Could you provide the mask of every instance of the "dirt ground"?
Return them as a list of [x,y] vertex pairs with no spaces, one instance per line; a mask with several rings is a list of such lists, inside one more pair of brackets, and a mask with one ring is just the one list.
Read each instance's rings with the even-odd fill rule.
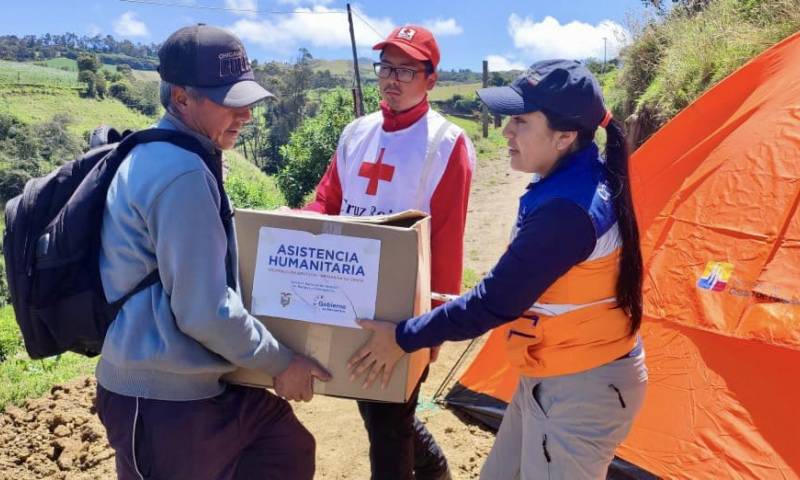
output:
[[[93,405],[95,386],[93,377],[81,378],[62,386],[53,387],[46,397],[29,401],[21,407],[9,407],[0,417],[0,480],[59,479],[107,479],[115,477],[114,453],[107,445],[104,429],[95,415]],[[465,248],[465,265],[480,275],[488,271],[505,248],[516,211],[517,201],[527,181],[527,176],[510,172],[505,154],[499,152],[495,157],[481,161],[476,169],[469,209]],[[354,401],[318,396],[310,403],[294,404],[297,415],[317,439],[317,479],[329,480],[369,478],[368,445],[360,417]],[[493,434],[477,424],[466,421],[432,401],[435,393],[467,346],[469,342],[445,344],[438,361],[432,366],[429,378],[423,385],[418,413],[435,437],[449,460],[454,480],[476,479],[494,438]],[[470,358],[478,352],[479,344],[471,350]]]

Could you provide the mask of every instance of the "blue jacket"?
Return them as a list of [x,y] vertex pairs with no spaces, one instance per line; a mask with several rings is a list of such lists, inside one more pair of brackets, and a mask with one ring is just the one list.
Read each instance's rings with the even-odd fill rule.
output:
[[557,280],[574,266],[588,259],[597,248],[605,248],[598,242],[619,242],[615,227],[616,219],[608,181],[608,176],[596,145],[592,144],[564,158],[549,175],[530,184],[526,192],[521,198],[515,230],[511,243],[494,268],[476,287],[458,299],[438,307],[429,313],[401,322],[396,330],[397,343],[408,352],[422,348],[436,346],[447,340],[455,341],[476,337],[491,329],[515,320],[532,307],[543,293]]
[[[162,281],[138,293],[126,302],[108,331],[96,371],[98,382],[106,389],[123,395],[178,401],[213,397],[225,389],[219,377],[239,366],[261,370],[272,375],[283,372],[294,353],[275,339],[243,306],[239,293],[226,285],[225,256],[229,251],[236,266],[235,232],[228,239],[219,217],[220,199],[215,179],[199,156],[168,143],[159,142],[137,146],[122,163],[109,188],[101,235],[100,273],[107,300],[115,301],[131,290],[149,272],[157,267]],[[188,129],[177,119],[168,114],[157,123],[158,128],[178,129],[194,135],[212,152],[219,155],[210,140]]]

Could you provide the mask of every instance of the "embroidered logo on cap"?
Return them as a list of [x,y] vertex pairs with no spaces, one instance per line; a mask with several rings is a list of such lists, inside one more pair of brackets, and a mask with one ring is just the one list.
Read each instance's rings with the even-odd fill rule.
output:
[[542,75],[536,71],[532,69],[528,69],[525,74],[527,78],[528,83],[532,86],[535,86],[541,81]]
[[251,69],[250,63],[244,51],[237,50],[235,51],[221,53],[218,55],[219,63],[219,74],[221,78],[230,77],[237,77],[244,73],[249,72]]
[[402,28],[397,34],[397,37],[402,38],[406,40],[411,41],[416,33],[417,33],[416,30],[410,28],[404,27],[406,28]]

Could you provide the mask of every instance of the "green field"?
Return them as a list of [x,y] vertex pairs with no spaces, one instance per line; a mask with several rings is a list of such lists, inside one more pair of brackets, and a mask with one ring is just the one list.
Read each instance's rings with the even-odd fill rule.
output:
[[[353,67],[352,60],[332,60],[314,59],[312,62],[312,69],[315,71],[321,71],[328,70],[333,76],[341,76],[351,78],[353,77]],[[371,80],[376,80],[372,64],[376,59],[359,58],[359,71],[362,81]]]
[[50,93],[41,93],[12,90],[6,91],[0,89],[0,113],[9,113],[24,123],[30,124],[48,121],[57,113],[68,114],[75,122],[68,126],[69,131],[77,135],[82,135],[101,124],[106,124],[122,129],[128,128],[139,129],[153,123],[154,119],[128,108],[116,99],[97,100],[80,97],[75,91],[65,90],[55,90]]
[[34,84],[39,85],[55,87],[79,87],[76,73],[53,68],[39,66],[31,63],[12,62],[3,60],[0,60],[0,87],[19,84],[30,85]]
[[479,160],[486,155],[492,156],[497,154],[498,152],[506,147],[507,143],[506,139],[502,136],[502,128],[494,128],[491,119],[487,138],[483,138],[481,125],[479,121],[449,115],[445,115],[448,120],[463,128],[473,142]]
[[429,99],[432,101],[437,101],[446,100],[457,94],[458,94],[465,98],[475,98],[475,90],[481,88],[481,83],[474,83],[472,84],[459,84],[443,85],[435,87],[429,94]]
[[[61,70],[68,69],[69,71],[77,73],[77,61],[73,59],[62,57],[46,60],[45,62],[49,67]],[[132,70],[134,77],[138,80],[151,81],[155,81],[159,80],[158,72],[153,70]],[[108,64],[103,64],[100,68],[112,72],[116,72],[116,65]]]
[[77,62],[76,60],[64,57],[60,57],[56,58],[50,59],[43,61],[48,67],[53,68],[72,71],[77,73]]

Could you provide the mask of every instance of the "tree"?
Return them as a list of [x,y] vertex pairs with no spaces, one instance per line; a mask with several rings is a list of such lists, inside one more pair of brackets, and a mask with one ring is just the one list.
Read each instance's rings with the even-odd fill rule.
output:
[[502,86],[506,84],[506,82],[502,75],[501,75],[497,72],[492,72],[490,77],[488,83],[491,86]]
[[96,75],[95,82],[95,90],[96,94],[100,99],[105,98],[107,92],[108,84],[106,79],[104,75]]
[[109,92],[111,96],[118,99],[124,103],[129,99],[131,89],[130,84],[123,81],[119,81],[111,84],[109,88]]
[[96,55],[84,53],[79,55],[77,59],[78,72],[85,71],[90,71],[96,74],[101,66],[99,60]]
[[[335,150],[341,132],[346,125],[354,119],[352,93],[344,88],[338,88],[322,95],[319,112],[315,117],[307,118],[291,135],[289,142],[279,150],[287,162],[277,176],[277,182],[289,205],[297,208],[320,180]],[[377,88],[368,86],[364,90],[365,109],[369,112],[377,110],[380,98]]]
[[85,95],[88,97],[93,98],[97,95],[96,85],[98,76],[93,72],[89,70],[81,70],[78,75],[78,81],[81,83],[85,83],[86,85]]

